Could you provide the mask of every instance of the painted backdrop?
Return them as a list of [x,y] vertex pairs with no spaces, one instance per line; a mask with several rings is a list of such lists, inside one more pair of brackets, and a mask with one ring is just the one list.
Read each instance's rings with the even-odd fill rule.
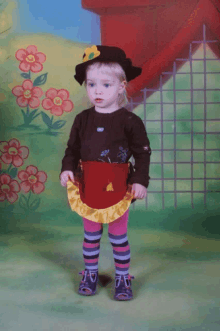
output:
[[[59,174],[68,136],[75,116],[90,105],[84,89],[74,79],[75,65],[81,61],[81,57],[85,48],[92,44],[100,44],[100,24],[98,15],[82,9],[80,0],[70,4],[67,0],[62,2],[62,7],[56,7],[53,1],[47,1],[29,2],[24,0],[16,1],[2,1],[0,8],[1,21],[0,58],[0,73],[1,79],[0,94],[1,108],[0,157],[0,182],[1,188],[0,203],[3,219],[14,219],[15,224],[19,219],[32,219],[58,221],[64,219],[74,223],[80,222],[80,217],[70,211],[67,200],[65,188],[61,187],[59,180]],[[148,209],[154,213],[148,219],[150,223],[154,223],[155,212],[161,215],[161,200],[158,194],[150,194],[149,198]],[[177,208],[183,207],[188,213],[189,219],[193,214],[193,210],[188,209],[188,202],[181,198]],[[154,122],[147,129],[153,133],[149,135],[153,151],[158,147],[154,140]],[[160,171],[152,163],[150,175],[156,178]],[[216,215],[218,207],[217,199],[208,208]],[[172,215],[174,209],[172,203],[167,204],[166,215]],[[136,210],[145,209],[144,201],[137,201]],[[152,192],[157,190],[157,182],[151,181],[149,188]],[[135,112],[144,120],[144,115],[141,107],[136,107]],[[202,199],[198,199],[197,209],[203,207]],[[13,222],[5,221],[4,225],[7,229]],[[153,94],[148,101],[155,100],[158,94]],[[152,160],[157,162],[157,154],[153,152]],[[214,171],[216,177],[220,168],[216,165]],[[148,107],[147,112],[150,119],[152,110]],[[218,146],[218,139],[214,143]]]

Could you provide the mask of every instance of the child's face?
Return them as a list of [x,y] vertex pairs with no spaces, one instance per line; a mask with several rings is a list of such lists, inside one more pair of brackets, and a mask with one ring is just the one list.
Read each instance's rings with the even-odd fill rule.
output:
[[87,71],[86,87],[87,93],[90,100],[95,106],[96,110],[108,111],[113,111],[119,108],[118,102],[118,98],[119,94],[123,92],[125,86],[125,82],[120,82],[114,73],[110,73],[108,74],[103,72],[101,68],[99,69],[92,68]]

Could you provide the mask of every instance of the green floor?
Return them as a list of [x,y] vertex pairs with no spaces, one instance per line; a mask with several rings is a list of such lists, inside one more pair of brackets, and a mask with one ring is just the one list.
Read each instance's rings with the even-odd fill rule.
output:
[[[200,331],[220,331],[219,307],[220,301],[220,245],[219,214],[215,212],[193,212],[185,210],[185,214],[179,211],[170,213],[160,212],[134,211],[130,211],[128,236],[131,247],[131,263],[130,274],[136,276],[132,283],[134,298],[131,302],[118,302],[113,299],[114,281],[104,287],[100,284],[96,295],[92,297],[84,297],[77,294],[78,286],[81,276],[77,273],[83,269],[82,249],[83,231],[80,218],[69,213],[64,217],[63,211],[54,211],[54,218],[51,212],[26,216],[7,213],[2,214],[1,257],[0,280],[1,287],[0,298],[0,327],[1,331],[82,330],[98,330],[115,331],[146,330],[177,331],[181,330]],[[111,246],[107,237],[107,225],[105,225],[101,243],[99,274],[114,277],[114,266]]]

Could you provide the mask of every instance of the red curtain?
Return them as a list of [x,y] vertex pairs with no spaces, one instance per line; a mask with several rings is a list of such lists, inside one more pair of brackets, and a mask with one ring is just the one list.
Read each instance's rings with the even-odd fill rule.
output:
[[[165,0],[131,0],[123,1],[119,8],[117,0],[106,0],[105,2],[98,0],[82,0],[83,7],[99,14],[101,22],[101,41],[103,45],[109,45],[121,47],[132,60],[135,65],[142,67],[142,75],[130,82],[129,87],[128,94],[134,98],[140,97],[140,90],[145,87],[150,88],[155,88],[158,84],[159,78],[162,72],[172,70],[172,65],[176,58],[188,58],[189,44],[194,40],[203,40],[202,29],[204,23],[207,28],[206,40],[220,40],[220,0],[189,0],[181,1],[171,0],[168,2]],[[219,43],[210,43],[209,45],[216,55],[220,56],[220,50]],[[195,45],[194,50],[199,46]]]
[[[160,74],[165,71],[169,71],[176,58],[188,58],[189,45],[192,40],[203,40],[202,32],[203,30],[203,24],[205,24],[207,28],[206,40],[220,40],[220,13],[210,0],[201,0],[198,4],[182,27],[171,41],[157,54],[151,59],[145,62],[142,66],[142,75],[132,82],[130,86],[130,95],[134,96],[139,94],[138,92],[145,87],[154,87],[157,85]],[[220,57],[220,50],[219,43],[210,43],[209,46],[218,57]]]

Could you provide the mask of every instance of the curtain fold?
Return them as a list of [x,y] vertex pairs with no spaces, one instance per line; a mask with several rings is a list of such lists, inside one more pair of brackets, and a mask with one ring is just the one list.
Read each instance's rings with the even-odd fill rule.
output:
[[[210,30],[209,35],[212,35],[212,39],[220,40],[220,10],[219,12],[220,5],[218,0],[200,0],[189,17],[184,23],[175,36],[159,53],[142,65],[142,75],[131,82],[128,92],[129,95],[137,99],[140,94],[140,90],[145,87],[150,88],[156,88],[159,83],[159,78],[162,72],[172,70],[172,65],[176,58],[183,58],[184,56],[188,59],[189,45],[193,40],[202,40],[202,28],[203,24],[206,24],[207,29]],[[209,45],[213,52],[220,58],[220,44],[209,43]],[[194,51],[198,48],[199,44],[194,46]],[[182,66],[180,62],[179,67]],[[214,6],[218,4],[218,7]]]

